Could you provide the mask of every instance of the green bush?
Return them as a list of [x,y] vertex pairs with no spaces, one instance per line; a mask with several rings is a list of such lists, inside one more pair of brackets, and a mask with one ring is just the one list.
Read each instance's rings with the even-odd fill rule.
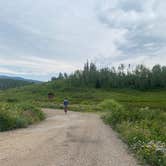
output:
[[7,98],[6,101],[10,103],[14,103],[19,101],[15,98]]
[[29,104],[17,104],[13,105],[7,104],[2,103],[4,104],[0,104],[0,131],[4,131],[13,129],[17,128],[21,128],[26,127],[30,124],[43,120],[45,117],[44,113],[39,109]]
[[114,127],[117,123],[121,123],[124,119],[127,119],[127,113],[122,105],[115,101],[116,100],[109,99],[111,100],[106,100],[100,103],[99,105],[101,109],[108,112],[106,117],[105,118],[105,122],[109,123]]
[[100,106],[102,110],[107,111],[119,111],[123,109],[122,105],[119,104],[119,103],[112,99],[109,99],[105,100],[98,105]]
[[0,110],[0,131],[11,130],[9,129],[15,128],[15,124],[16,116],[12,113],[10,112],[12,111],[6,111],[2,110],[1,112]]

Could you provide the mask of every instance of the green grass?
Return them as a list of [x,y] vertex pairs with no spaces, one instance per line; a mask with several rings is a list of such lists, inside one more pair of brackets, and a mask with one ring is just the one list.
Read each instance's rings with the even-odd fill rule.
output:
[[51,83],[47,83],[38,85],[32,85],[14,89],[2,91],[0,93],[0,102],[8,102],[13,103],[29,101],[35,104],[43,105],[43,103],[50,103],[49,99],[48,101],[47,94],[52,91],[55,95],[55,99],[51,102],[58,105],[62,103],[64,98],[66,97],[70,100],[70,104],[76,105],[74,104],[85,105],[95,105],[101,102],[106,99],[114,99],[120,103],[124,105],[135,107],[145,107],[166,109],[166,90],[161,90],[145,91],[147,92],[126,89],[120,90],[116,89],[108,90],[104,90],[73,88],[60,88],[59,84],[50,82]]
[[[2,91],[0,91],[0,103],[8,103],[12,104],[29,102],[38,107],[58,108],[62,108],[64,98],[68,98],[70,105],[70,109],[76,111],[88,112],[92,112],[99,111],[98,104],[107,99],[113,99],[117,101],[127,107],[138,108],[147,107],[155,109],[159,109],[166,110],[166,90],[162,89],[163,90],[144,91],[140,91],[128,89],[121,89],[123,90],[115,89],[104,90],[98,89],[99,90],[93,89],[83,88],[67,88],[61,87],[59,82],[50,82],[42,84],[36,85],[32,85],[18,88]],[[53,92],[55,94],[55,98],[50,101],[47,95],[49,92]]]

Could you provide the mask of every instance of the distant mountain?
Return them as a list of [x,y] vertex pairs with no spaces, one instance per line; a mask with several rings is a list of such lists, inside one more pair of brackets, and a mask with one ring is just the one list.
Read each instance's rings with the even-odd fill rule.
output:
[[42,83],[42,82],[37,80],[27,79],[20,77],[11,77],[13,76],[0,75],[0,79],[5,79],[18,80],[24,81],[32,83]]
[[21,77],[12,77],[8,76],[0,75],[0,90],[2,90],[6,89],[19,87],[32,84],[38,84],[42,82],[34,80],[26,79],[25,79]]

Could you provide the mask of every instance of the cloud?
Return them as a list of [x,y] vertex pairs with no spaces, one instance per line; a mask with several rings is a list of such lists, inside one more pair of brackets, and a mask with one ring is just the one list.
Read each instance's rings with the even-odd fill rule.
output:
[[165,64],[162,60],[166,52],[165,46],[166,42],[166,35],[165,31],[166,27],[166,18],[165,14],[166,2],[163,0],[141,0],[137,1],[129,0],[83,0],[63,0],[59,1],[49,0],[19,0],[11,1],[8,0],[0,2],[0,72],[6,71],[8,73],[20,74],[26,77],[35,77],[40,78],[41,75],[50,76],[61,71],[65,71],[70,72],[78,68],[81,68],[84,62],[88,59],[104,64],[133,63],[133,64],[140,63],[153,64],[158,63]]
[[[75,66],[62,61],[59,61],[55,59],[49,59],[37,57],[20,57],[16,59],[15,58],[11,58],[7,60],[2,58],[0,60],[0,64],[3,64],[3,68],[0,68],[0,72],[3,73],[15,74],[19,74],[34,75],[46,75],[52,73],[56,73],[56,71],[67,72],[72,72],[76,67],[80,67],[79,66]],[[10,67],[10,71],[9,69]]]
[[128,59],[137,56],[147,56],[150,60],[152,56],[162,56],[155,53],[159,53],[158,50],[162,50],[162,52],[165,47],[166,41],[166,35],[165,31],[166,27],[166,18],[164,13],[166,5],[166,2],[163,0],[148,0],[144,1],[142,0],[138,1],[128,0],[119,0],[115,1],[106,1],[103,5],[99,13],[98,12],[98,17],[101,23],[105,24],[109,27],[123,30],[127,30],[125,36],[126,41],[117,45],[118,49],[125,55],[128,55]]
[[[5,74],[15,74],[13,75],[17,74],[21,74],[14,71],[4,67],[0,67],[0,73]],[[25,73],[24,72],[24,74],[25,74]]]

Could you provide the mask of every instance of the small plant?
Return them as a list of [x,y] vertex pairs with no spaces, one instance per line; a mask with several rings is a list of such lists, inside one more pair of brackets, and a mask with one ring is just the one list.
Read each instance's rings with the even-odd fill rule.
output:
[[139,144],[137,143],[136,142],[133,146],[134,150],[136,150],[139,155],[142,156],[142,159],[149,163],[149,164],[157,166],[162,166],[166,165],[166,144],[164,143],[159,141],[155,142],[154,140],[151,141],[146,143],[145,142],[141,142],[140,140]]

